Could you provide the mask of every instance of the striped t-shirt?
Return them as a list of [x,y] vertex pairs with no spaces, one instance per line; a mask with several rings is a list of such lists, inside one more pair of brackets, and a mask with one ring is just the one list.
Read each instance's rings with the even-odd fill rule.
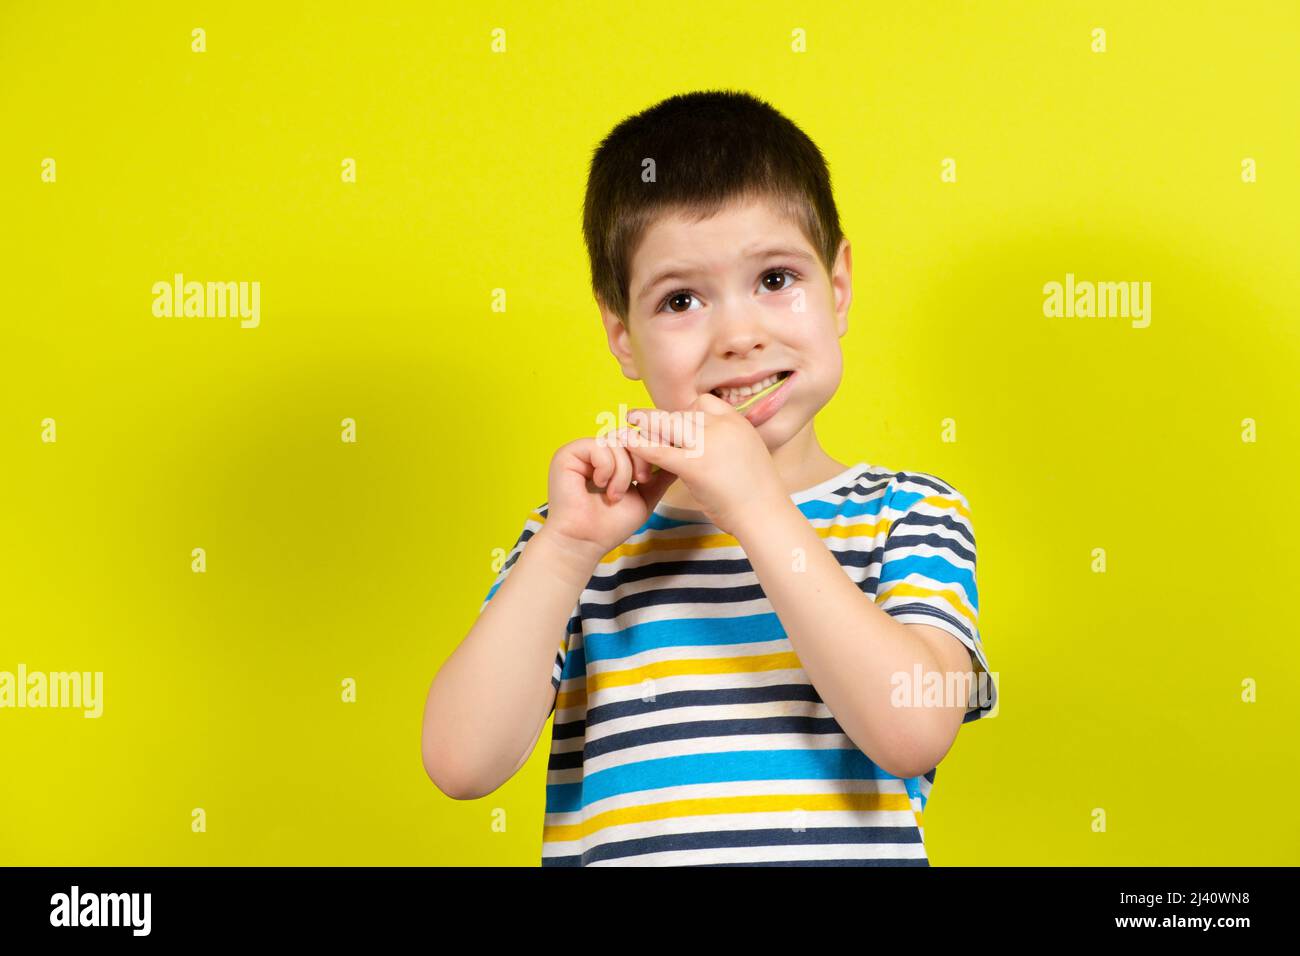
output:
[[[809,681],[740,544],[698,512],[660,503],[642,527],[600,561],[560,637],[552,678],[556,694],[546,793],[542,866],[645,865],[928,865],[921,819],[937,770],[905,780],[878,768],[846,735]],[[975,541],[968,503],[962,494],[936,476],[861,464],[791,497],[857,587],[899,622],[929,624],[949,632],[969,650],[977,677],[965,723],[995,711],[997,697],[979,636]],[[530,515],[481,607],[487,604],[547,516],[545,503]]]

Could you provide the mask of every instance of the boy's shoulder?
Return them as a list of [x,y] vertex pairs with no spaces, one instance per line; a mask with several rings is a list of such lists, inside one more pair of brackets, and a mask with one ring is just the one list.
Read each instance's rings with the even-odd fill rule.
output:
[[891,485],[901,489],[908,485],[917,488],[928,488],[939,494],[961,494],[952,482],[934,473],[926,471],[916,471],[894,470],[888,470],[891,477]]
[[895,494],[918,494],[958,499],[965,502],[965,495],[952,483],[938,475],[924,471],[896,469],[884,466],[872,466],[876,475],[882,478],[888,475],[889,481],[885,494],[888,501]]

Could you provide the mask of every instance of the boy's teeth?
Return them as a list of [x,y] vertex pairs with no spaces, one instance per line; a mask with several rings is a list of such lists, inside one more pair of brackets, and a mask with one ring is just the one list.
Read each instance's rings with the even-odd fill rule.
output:
[[763,380],[747,386],[732,388],[720,388],[714,389],[714,394],[732,404],[736,404],[746,398],[772,385],[781,380],[783,373],[777,373]]

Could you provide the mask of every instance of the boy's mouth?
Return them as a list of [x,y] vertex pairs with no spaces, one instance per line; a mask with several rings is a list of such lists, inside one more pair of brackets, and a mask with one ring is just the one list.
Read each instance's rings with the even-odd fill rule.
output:
[[773,390],[791,374],[791,370],[786,370],[774,374],[765,379],[747,386],[736,388],[716,388],[711,390],[713,394],[735,407],[748,403],[750,399],[757,397],[760,393],[769,392]]

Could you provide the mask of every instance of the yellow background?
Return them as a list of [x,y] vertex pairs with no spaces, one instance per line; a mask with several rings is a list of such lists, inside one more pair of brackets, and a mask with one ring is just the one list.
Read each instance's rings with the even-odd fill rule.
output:
[[[0,670],[103,670],[105,712],[0,710],[0,862],[11,864],[525,864],[539,862],[549,727],[529,764],[494,795],[461,803],[439,794],[420,766],[419,727],[428,682],[471,625],[493,577],[492,549],[512,545],[529,510],[545,500],[548,460],[561,443],[596,432],[596,412],[647,401],[609,355],[590,292],[579,218],[589,153],[616,121],[673,93],[724,86],[763,95],[810,134],[828,158],[856,269],[843,386],[817,422],[831,455],[939,475],[969,497],[977,530],[982,636],[1003,697],[998,717],[965,726],[940,770],[924,823],[933,864],[1297,864],[1300,824],[1285,808],[1297,785],[1295,676],[1300,667],[1290,594],[1297,574],[1297,295],[1299,16],[1291,4],[974,3],[890,4],[156,4],[5,3],[0,14],[0,264],[2,268]],[[151,287],[178,272],[197,280],[260,281],[262,322],[153,317]],[[1043,284],[1077,279],[1152,282],[1152,323],[1043,317]],[[358,680],[357,703],[340,702],[342,678]],[[942,158],[957,159],[958,182],[940,182]],[[207,548],[208,572],[191,573],[193,547]],[[357,420],[357,444],[340,441],[342,418]],[[207,833],[191,833],[192,808],[207,810]],[[1241,182],[1242,158],[1256,158],[1258,182]],[[341,182],[343,158],[357,159],[358,182]],[[57,420],[57,443],[39,440],[44,417]],[[492,28],[506,29],[507,52],[491,53]],[[43,158],[57,160],[57,183],[40,181]],[[191,52],[192,28],[206,29],[207,52]],[[1106,29],[1107,52],[1091,52],[1093,27]],[[1243,679],[1257,681],[1258,702],[1241,702]],[[807,53],[791,52],[793,29],[807,31]],[[1107,573],[1092,571],[1093,548],[1106,549]],[[494,288],[507,290],[507,312],[491,311]],[[1258,441],[1241,441],[1244,418],[1257,421]],[[1107,832],[1092,832],[1093,808],[1106,810]]]

